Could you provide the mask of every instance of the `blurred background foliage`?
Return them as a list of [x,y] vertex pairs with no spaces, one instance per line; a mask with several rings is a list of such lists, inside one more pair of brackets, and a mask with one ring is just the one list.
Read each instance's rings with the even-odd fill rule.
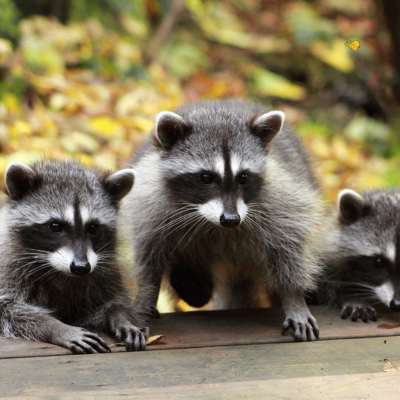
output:
[[[52,157],[74,157],[86,164],[114,170],[124,166],[139,144],[153,127],[155,116],[160,110],[169,110],[189,101],[237,96],[259,101],[286,112],[288,121],[296,127],[316,159],[316,165],[326,196],[333,201],[340,188],[348,187],[359,190],[375,187],[398,187],[400,179],[400,126],[393,87],[396,77],[391,37],[387,29],[381,4],[368,0],[339,1],[247,0],[209,1],[203,0],[30,0],[0,0],[0,176],[10,161],[28,161],[45,153]],[[352,51],[345,43],[360,40],[359,51]]]
[[[12,161],[28,162],[43,156],[80,159],[85,165],[114,170],[124,167],[153,127],[158,111],[171,110],[191,100],[241,97],[264,103],[285,112],[288,120],[303,137],[316,161],[316,166],[326,197],[334,202],[339,190],[346,187],[358,190],[380,187],[386,188],[400,186],[400,121],[398,114],[400,99],[400,32],[396,31],[400,10],[396,10],[397,1],[383,0],[270,0],[29,0],[0,0],[0,175],[2,180],[7,164]],[[353,51],[345,42],[360,40],[359,51]]]

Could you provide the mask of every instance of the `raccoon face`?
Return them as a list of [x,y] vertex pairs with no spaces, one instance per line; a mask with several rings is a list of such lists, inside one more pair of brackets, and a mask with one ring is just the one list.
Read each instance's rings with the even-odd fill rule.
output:
[[209,110],[199,110],[196,114],[183,117],[171,112],[163,112],[158,115],[156,125],[156,137],[162,150],[161,160],[167,189],[172,201],[187,206],[206,220],[224,228],[236,228],[245,220],[250,204],[258,199],[263,186],[267,153],[273,139],[281,130],[284,119],[284,113],[276,111],[240,119],[233,113],[228,112],[220,114],[218,110],[213,113]]
[[12,163],[7,169],[5,178],[6,186],[9,196],[11,224],[14,236],[20,247],[27,264],[39,270],[38,265],[56,270],[71,276],[86,276],[115,255],[116,240],[115,224],[118,203],[129,191],[133,184],[133,170],[123,170],[109,176],[101,176],[98,172],[85,170],[80,164],[48,162],[32,167],[18,163]]
[[360,284],[358,289],[362,289],[367,296],[374,297],[394,311],[400,311],[400,194],[395,192],[370,192],[365,194],[365,198],[352,190],[343,190],[339,195],[339,205],[340,215],[342,266],[340,279],[346,282],[352,282]]

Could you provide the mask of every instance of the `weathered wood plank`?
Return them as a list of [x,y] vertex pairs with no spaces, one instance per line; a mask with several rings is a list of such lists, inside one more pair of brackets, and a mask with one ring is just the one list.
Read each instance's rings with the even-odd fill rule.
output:
[[[284,317],[281,309],[267,309],[208,311],[184,313],[175,313],[163,314],[160,320],[154,321],[151,327],[151,335],[162,334],[166,336],[166,342],[161,343],[154,346],[149,346],[147,350],[173,349],[233,345],[293,342],[291,334],[281,335],[281,328]],[[380,329],[379,325],[391,325],[400,324],[400,313],[391,313],[383,314],[377,322],[354,322],[340,319],[337,310],[320,307],[310,307],[313,314],[317,319],[321,331],[320,340],[368,337],[393,336],[400,335],[400,327],[393,329]],[[0,359],[9,358],[46,356],[71,354],[67,349],[48,344],[0,338]],[[125,352],[123,347],[113,348],[113,352]],[[105,338],[109,344],[116,342],[111,338]]]
[[[295,398],[289,394],[297,393],[301,386],[319,382],[316,388],[324,389],[324,381],[326,377],[326,390],[337,388],[340,382],[352,385],[355,381],[350,375],[364,376],[366,386],[371,375],[364,374],[375,374],[383,379],[375,378],[371,385],[377,384],[376,390],[384,389],[386,385],[394,381],[387,376],[395,376],[395,382],[400,382],[400,372],[385,373],[381,371],[386,357],[400,364],[400,336],[387,338],[368,338],[353,340],[339,340],[308,343],[288,343],[261,345],[230,346],[150,352],[87,355],[71,357],[63,356],[3,360],[0,366],[0,397],[21,396],[27,398],[32,396],[43,397],[49,395],[58,398],[71,393],[83,398],[106,396],[112,393],[123,395],[160,394],[165,390],[174,398],[174,393],[188,393],[191,388],[208,385],[207,394],[219,385],[226,384],[227,392],[240,393],[240,386],[232,383],[235,382],[256,387],[259,381],[263,381],[255,393],[260,395],[267,386],[282,398]],[[221,385],[220,394],[224,393],[224,385]]]
[[[71,390],[59,393],[55,388],[29,391],[29,399],[60,399],[67,400],[88,399],[86,400],[123,398],[136,399],[155,399],[159,400],[168,399],[178,400],[183,399],[200,399],[217,400],[225,398],[230,399],[264,399],[285,400],[289,399],[304,400],[316,399],[331,400],[355,400],[366,399],[370,400],[397,399],[400,387],[399,377],[393,374],[377,373],[368,374],[357,374],[345,376],[341,375],[285,379],[277,379],[265,381],[227,382],[208,384],[204,382],[193,385],[182,385],[166,387],[137,388],[103,387],[82,392]],[[14,400],[24,400],[28,397],[24,396],[11,397]]]

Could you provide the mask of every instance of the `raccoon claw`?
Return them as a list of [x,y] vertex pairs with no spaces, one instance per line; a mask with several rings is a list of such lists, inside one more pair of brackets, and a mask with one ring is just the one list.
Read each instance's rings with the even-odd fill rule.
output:
[[75,354],[87,354],[106,353],[111,351],[106,342],[96,334],[90,332],[85,329],[81,328],[74,328],[74,333],[70,332],[71,339],[66,341],[63,345],[70,350]]
[[294,337],[295,341],[302,341],[300,342],[309,341],[314,341],[319,339],[319,328],[317,324],[315,319],[310,315],[305,322],[302,320],[294,320],[293,318],[289,317],[286,318],[283,324],[282,335],[283,335],[291,328],[294,332]]
[[346,319],[348,316],[355,323],[359,317],[365,324],[369,320],[376,321],[378,317],[378,313],[373,307],[367,306],[360,304],[351,304],[347,303],[342,308],[340,316],[342,319]]
[[145,350],[146,346],[146,340],[149,334],[149,328],[138,328],[131,324],[123,326],[120,326],[116,329],[115,336],[118,341],[125,341],[126,351],[130,352],[133,351],[141,351]]

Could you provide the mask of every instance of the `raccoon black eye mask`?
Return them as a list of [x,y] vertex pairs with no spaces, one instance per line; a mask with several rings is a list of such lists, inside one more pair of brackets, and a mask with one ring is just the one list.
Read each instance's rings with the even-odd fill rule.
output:
[[[139,292],[135,304],[139,309],[144,308],[149,315],[158,316],[156,305],[161,281],[164,276],[180,298],[195,307],[202,307],[212,299],[220,299],[219,308],[252,307],[259,305],[258,286],[264,290],[275,289],[280,293],[286,317],[283,326],[283,332],[293,329],[295,340],[304,341],[318,339],[318,327],[303,300],[304,291],[315,285],[315,278],[320,271],[319,254],[324,229],[322,221],[326,211],[306,153],[299,139],[284,124],[284,114],[279,111],[268,111],[262,106],[235,100],[223,100],[215,102],[203,102],[187,105],[173,112],[165,111],[158,114],[154,133],[132,161],[135,172],[135,186],[123,202],[122,219],[131,225],[136,268],[139,279]],[[232,269],[223,271],[224,265],[233,265]]]
[[332,306],[341,310],[340,314],[343,319],[350,317],[353,322],[359,319],[365,322],[377,319],[379,309],[389,309],[393,311],[400,311],[400,190],[396,189],[391,191],[373,190],[361,195],[352,190],[346,189],[339,193],[338,200],[339,211],[326,243],[324,258],[326,266],[319,283],[318,299],[321,303]]
[[6,189],[8,197],[0,209],[0,223],[2,230],[0,245],[2,256],[0,267],[0,334],[9,337],[43,341],[63,346],[78,354],[110,352],[105,340],[83,328],[91,327],[116,337],[118,341],[125,340],[127,351],[144,350],[148,329],[139,327],[143,324],[138,314],[134,312],[128,293],[123,283],[116,252],[116,224],[119,204],[122,198],[131,190],[134,180],[133,170],[127,169],[111,174],[102,174],[96,170],[87,170],[81,164],[72,162],[45,161],[29,166],[15,162],[8,166],[5,177]]

